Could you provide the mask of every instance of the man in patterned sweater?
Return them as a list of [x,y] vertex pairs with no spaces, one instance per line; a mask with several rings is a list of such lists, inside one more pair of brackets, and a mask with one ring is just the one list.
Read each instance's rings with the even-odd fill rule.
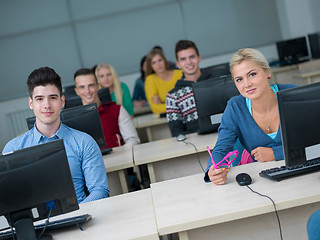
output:
[[199,52],[194,42],[187,40],[181,40],[176,43],[175,51],[178,67],[183,70],[183,74],[182,79],[178,80],[174,88],[167,94],[166,103],[166,115],[172,136],[174,137],[180,134],[186,134],[195,132],[199,129],[198,122],[198,117],[195,100],[192,87],[192,83],[213,77],[212,74],[204,69],[200,69],[199,66],[201,59]]

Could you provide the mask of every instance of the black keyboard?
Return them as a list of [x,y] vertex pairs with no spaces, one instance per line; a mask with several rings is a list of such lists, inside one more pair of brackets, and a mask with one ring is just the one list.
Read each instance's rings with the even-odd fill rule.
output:
[[[49,222],[46,228],[46,230],[51,230],[66,227],[74,225],[78,226],[82,231],[80,224],[84,223],[92,219],[91,215],[87,214],[83,214],[85,215],[81,215],[73,217],[61,219]],[[0,232],[0,240],[12,239],[12,232],[11,230],[8,230]],[[36,232],[40,233],[43,229],[45,225],[45,223],[41,223],[43,224],[35,225],[34,227]]]
[[111,148],[106,148],[101,150],[102,155],[106,155],[112,152],[114,150]]
[[285,178],[292,177],[297,175],[304,174],[320,170],[320,159],[315,159],[317,160],[311,160],[303,164],[298,165],[290,167],[284,166],[268,169],[264,170],[259,173],[260,176],[263,177],[273,180],[275,180],[279,181]]

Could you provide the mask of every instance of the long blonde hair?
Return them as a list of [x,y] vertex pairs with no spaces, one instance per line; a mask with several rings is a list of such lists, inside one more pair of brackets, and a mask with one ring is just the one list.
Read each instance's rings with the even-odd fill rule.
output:
[[[123,95],[123,91],[121,86],[121,82],[120,81],[117,73],[113,66],[107,63],[102,63],[98,64],[95,70],[95,74],[99,82],[98,71],[103,68],[109,69],[112,75],[113,79],[113,88],[116,100],[116,102],[118,105],[122,105],[123,103],[123,98],[122,100]],[[103,88],[100,83],[99,84],[100,88]]]

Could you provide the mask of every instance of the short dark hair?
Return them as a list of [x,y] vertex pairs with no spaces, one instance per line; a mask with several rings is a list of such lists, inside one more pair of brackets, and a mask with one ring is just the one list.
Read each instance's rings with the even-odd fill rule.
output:
[[32,98],[33,91],[35,87],[41,86],[45,86],[49,84],[56,86],[59,91],[61,97],[62,95],[62,88],[61,79],[59,75],[52,68],[48,67],[40,67],[42,68],[35,69],[28,77],[27,82],[29,94],[30,98]]
[[198,56],[200,55],[198,49],[196,45],[193,41],[187,40],[179,40],[176,44],[175,48],[175,52],[176,58],[178,61],[177,53],[180,51],[185,50],[191,48],[193,48],[196,52]]
[[98,83],[97,79],[96,78],[95,74],[93,70],[89,68],[82,68],[78,70],[74,73],[74,83],[77,76],[86,75],[93,75],[95,79],[96,83]]

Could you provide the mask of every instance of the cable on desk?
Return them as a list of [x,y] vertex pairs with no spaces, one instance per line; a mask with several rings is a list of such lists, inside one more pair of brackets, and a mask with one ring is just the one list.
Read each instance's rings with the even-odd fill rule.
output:
[[50,208],[47,219],[46,218],[45,224],[38,238],[38,240],[40,240],[47,227],[49,223],[50,215],[51,217],[52,208]]
[[275,203],[274,202],[271,197],[267,196],[255,191],[250,187],[247,185],[246,185],[252,192],[257,194],[263,197],[265,197],[269,199],[270,199],[273,204],[277,219],[279,227],[280,235],[280,239],[283,240],[282,233],[281,225],[280,221],[276,207]]
[[205,171],[200,161],[199,155],[198,151],[196,147],[193,143],[185,141],[184,139],[183,141],[184,143],[189,144],[193,146],[196,152],[197,157],[198,161],[199,164],[203,172],[205,173]]

